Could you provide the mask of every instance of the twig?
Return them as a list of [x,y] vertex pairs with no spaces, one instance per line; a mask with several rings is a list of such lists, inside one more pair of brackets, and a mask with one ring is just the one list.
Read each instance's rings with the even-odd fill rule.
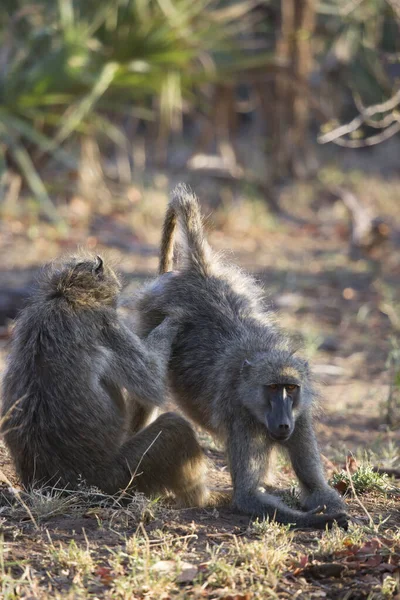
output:
[[350,485],[354,498],[366,515],[369,520],[369,526],[375,530],[373,531],[377,531],[377,527],[375,525],[371,515],[365,506],[361,501],[356,493],[352,477],[352,475],[349,468],[349,463],[346,459],[346,471],[349,479]]
[[342,147],[352,148],[352,149],[356,148],[367,147],[379,144],[383,142],[397,134],[400,130],[400,123],[396,122],[391,126],[387,128],[379,134],[360,140],[346,140],[342,138],[338,138],[331,141],[334,143]]
[[[121,492],[121,493],[116,500],[117,504],[126,494],[128,489],[132,483],[137,474],[139,467],[148,451],[149,451],[161,434],[163,430],[160,430],[156,437],[153,440],[146,450],[143,453],[133,473],[131,476],[130,480],[126,486]],[[129,469],[129,464],[128,467]]]
[[[360,128],[363,124],[377,114],[383,113],[394,110],[400,104],[400,89],[393,96],[383,103],[372,105],[362,110],[360,114],[347,124],[338,127],[324,134],[318,136],[318,143],[323,144],[331,142],[340,143],[339,139],[346,135],[355,131]],[[341,141],[341,145],[347,144],[352,144],[351,147],[360,147],[360,145],[373,145],[378,143],[400,131],[400,124],[398,115],[392,115],[394,123],[383,132],[365,140],[357,140]]]
[[[373,128],[380,129],[385,128],[392,124],[392,123],[398,119],[394,113],[389,113],[381,119],[374,119],[366,116],[365,123]],[[356,107],[361,115],[363,114],[366,108],[362,101],[360,94],[354,91],[353,96]]]

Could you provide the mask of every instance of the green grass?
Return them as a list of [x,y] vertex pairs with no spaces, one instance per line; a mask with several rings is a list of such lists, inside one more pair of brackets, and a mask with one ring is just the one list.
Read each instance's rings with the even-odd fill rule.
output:
[[364,494],[370,491],[377,490],[381,492],[385,492],[390,490],[391,486],[388,476],[385,474],[376,473],[373,469],[373,465],[368,463],[361,463],[355,472],[351,474],[347,471],[343,470],[334,474],[330,482],[333,487],[337,487],[342,492],[351,493],[353,487],[356,494]]

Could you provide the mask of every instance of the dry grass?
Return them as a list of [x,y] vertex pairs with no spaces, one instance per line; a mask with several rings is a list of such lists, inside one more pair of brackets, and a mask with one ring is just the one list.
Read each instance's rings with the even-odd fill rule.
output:
[[[0,574],[2,598],[111,598],[116,599],[147,598],[151,599],[168,598],[288,598],[292,596],[304,598],[344,598],[357,582],[361,598],[390,598],[388,590],[396,590],[400,543],[399,529],[383,525],[372,530],[359,516],[346,532],[336,527],[326,532],[296,532],[274,522],[242,520],[240,525],[222,511],[218,514],[205,511],[174,511],[153,503],[150,511],[144,509],[145,500],[140,495],[124,508],[115,506],[87,508],[92,502],[91,491],[70,497],[68,506],[55,492],[50,513],[36,512],[37,517],[41,516],[38,529],[34,528],[27,514],[23,517],[22,507],[2,509],[4,537],[0,549]],[[365,576],[375,580],[372,597],[363,594]],[[43,505],[36,492],[26,499],[32,511]],[[353,504],[351,510],[353,517],[357,512],[357,506]],[[322,595],[330,588],[332,595]]]

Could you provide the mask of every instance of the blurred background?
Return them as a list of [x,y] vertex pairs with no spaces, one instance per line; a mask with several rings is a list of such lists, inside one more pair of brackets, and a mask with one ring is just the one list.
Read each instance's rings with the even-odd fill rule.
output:
[[123,272],[124,280],[139,283],[156,271],[159,236],[169,190],[179,181],[189,182],[201,199],[212,244],[251,271],[264,282],[281,314],[282,323],[302,340],[320,381],[324,382],[325,414],[319,427],[320,439],[331,456],[346,449],[373,452],[375,461],[390,467],[397,466],[400,416],[400,230],[399,207],[400,151],[400,2],[396,0],[57,0],[3,0],[0,17],[0,336],[6,346],[13,317],[26,300],[38,268],[46,261],[79,245],[108,254]]

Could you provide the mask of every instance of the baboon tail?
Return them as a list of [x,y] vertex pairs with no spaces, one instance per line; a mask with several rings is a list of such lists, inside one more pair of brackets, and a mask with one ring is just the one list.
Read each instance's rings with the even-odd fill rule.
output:
[[183,249],[182,256],[184,260],[184,268],[196,271],[205,277],[209,274],[211,262],[211,250],[207,242],[204,238],[202,221],[199,204],[195,195],[187,186],[180,184],[174,189],[168,206],[163,228],[159,272],[161,274],[172,270],[177,229],[178,224],[183,236]]

